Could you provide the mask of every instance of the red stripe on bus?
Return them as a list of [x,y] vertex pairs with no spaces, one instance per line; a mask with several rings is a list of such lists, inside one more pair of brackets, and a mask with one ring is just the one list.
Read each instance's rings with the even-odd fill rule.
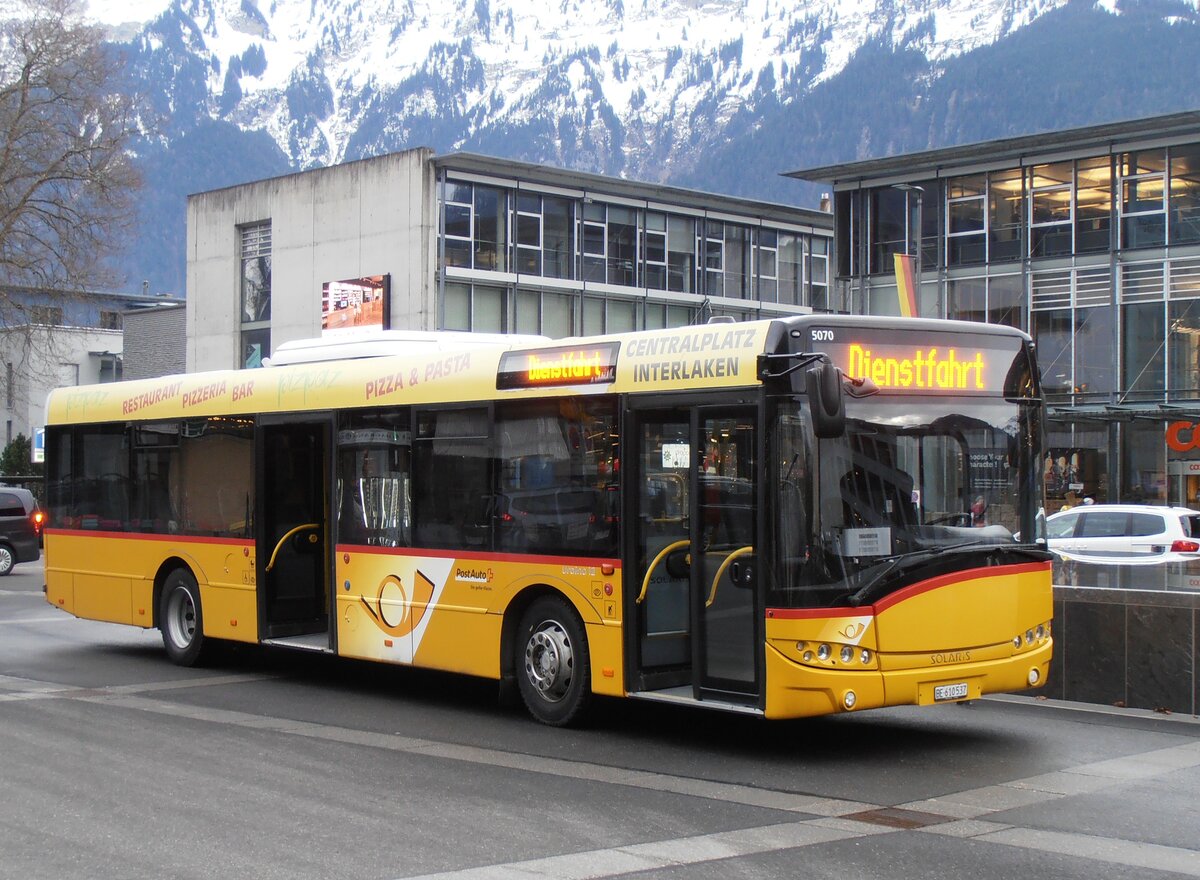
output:
[[510,553],[478,552],[463,550],[426,549],[403,547],[385,547],[374,545],[339,544],[336,548],[337,553],[362,553],[374,555],[392,555],[463,560],[482,560],[500,562],[570,565],[581,567],[598,568],[602,565],[610,565],[619,570],[621,566],[618,560],[609,558],[585,557],[546,556]]
[[84,537],[98,537],[112,539],[163,541],[182,543],[219,544],[238,546],[254,547],[254,541],[250,539],[226,537],[183,535],[172,534],[73,529],[57,528],[45,528],[45,535],[79,536]]
[[896,604],[926,592],[946,586],[983,577],[1006,576],[1050,570],[1050,562],[1033,562],[991,567],[976,568],[948,574],[910,585],[883,598],[873,605],[852,607],[788,609],[784,608],[767,608],[766,617],[774,619],[815,619],[870,615],[877,614]]

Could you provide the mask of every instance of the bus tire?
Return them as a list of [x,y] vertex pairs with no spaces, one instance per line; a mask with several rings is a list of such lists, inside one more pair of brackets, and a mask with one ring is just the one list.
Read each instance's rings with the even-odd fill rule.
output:
[[562,599],[554,596],[543,596],[532,603],[522,616],[515,642],[514,665],[520,693],[527,709],[536,720],[551,726],[565,726],[579,723],[584,719],[591,700],[590,659],[586,636],[582,622],[572,607]]
[[194,666],[200,662],[204,650],[203,619],[199,589],[195,578],[188,569],[177,568],[165,577],[160,596],[158,620],[165,650],[169,658],[176,664],[182,666]]

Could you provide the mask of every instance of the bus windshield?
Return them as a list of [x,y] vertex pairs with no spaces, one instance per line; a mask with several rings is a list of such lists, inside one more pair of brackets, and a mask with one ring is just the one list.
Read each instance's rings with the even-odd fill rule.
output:
[[[846,431],[838,438],[817,440],[808,428],[802,398],[780,406],[775,425],[781,483],[774,520],[777,559],[774,603],[787,607],[867,604],[912,581],[936,575],[938,567],[963,568],[962,553],[1020,551],[1019,533],[1032,534],[1032,502],[1022,503],[1022,483],[1032,477],[1036,446],[1036,409],[1001,398],[874,397],[847,401]],[[1037,497],[1026,488],[1024,498]]]

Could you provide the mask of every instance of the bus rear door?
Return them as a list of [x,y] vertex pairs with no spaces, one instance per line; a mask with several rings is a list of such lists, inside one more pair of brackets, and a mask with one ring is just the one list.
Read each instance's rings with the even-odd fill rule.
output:
[[265,417],[260,418],[256,450],[258,479],[256,528],[257,578],[261,636],[264,641],[317,651],[331,651],[329,616],[329,588],[331,573],[329,526],[332,418]]

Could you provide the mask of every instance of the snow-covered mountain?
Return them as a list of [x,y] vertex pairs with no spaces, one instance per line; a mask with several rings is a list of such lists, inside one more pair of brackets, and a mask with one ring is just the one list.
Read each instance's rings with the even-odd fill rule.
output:
[[[190,191],[422,145],[441,151],[472,150],[591,171],[788,201],[805,201],[812,193],[776,175],[791,168],[1194,106],[1189,94],[1200,52],[1198,0],[622,0],[88,0],[88,11],[128,53],[134,85],[148,93],[165,123],[144,149],[148,179],[160,185],[146,210],[183,212],[181,185]],[[1188,60],[1166,71],[1167,85],[1147,81],[1146,65],[1128,66],[1105,45],[1140,45],[1151,68],[1171,64],[1172,50]],[[1117,65],[1121,84],[1107,88],[1104,70]],[[181,289],[180,275],[157,282]]]
[[435,138],[443,150],[474,143],[490,130],[528,133],[547,161],[588,165],[592,170],[660,179],[707,141],[718,138],[739,109],[767,98],[786,102],[839,73],[862,46],[872,40],[917,50],[929,60],[931,78],[946,59],[995,42],[1066,0],[798,0],[341,0],[173,0],[132,4],[118,0],[91,0],[90,11],[130,47],[136,65],[152,76],[177,124],[193,114],[231,121],[240,128],[267,131],[296,168],[326,165]]

